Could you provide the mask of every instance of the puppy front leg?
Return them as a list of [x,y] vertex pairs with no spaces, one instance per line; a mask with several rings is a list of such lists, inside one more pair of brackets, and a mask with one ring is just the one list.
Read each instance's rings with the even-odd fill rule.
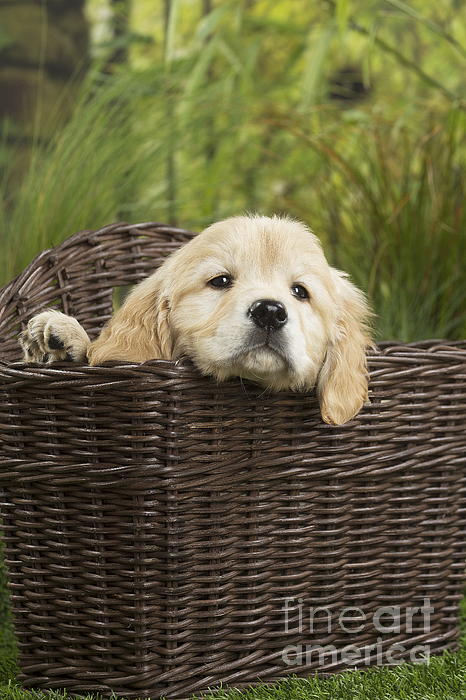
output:
[[90,340],[86,332],[76,319],[55,310],[47,310],[31,318],[28,323],[26,330],[21,333],[19,340],[20,345],[23,351],[23,360],[27,362],[49,363],[66,360],[83,363],[87,361],[87,351],[90,344]]

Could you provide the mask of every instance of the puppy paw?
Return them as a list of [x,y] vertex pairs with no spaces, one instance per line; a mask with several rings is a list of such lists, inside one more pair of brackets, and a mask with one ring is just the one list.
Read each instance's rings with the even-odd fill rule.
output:
[[47,310],[35,316],[29,320],[26,330],[21,333],[19,340],[20,345],[23,351],[23,359],[27,362],[50,363],[58,361],[64,361],[85,362],[90,341],[86,332],[75,318],[66,315],[56,310]]

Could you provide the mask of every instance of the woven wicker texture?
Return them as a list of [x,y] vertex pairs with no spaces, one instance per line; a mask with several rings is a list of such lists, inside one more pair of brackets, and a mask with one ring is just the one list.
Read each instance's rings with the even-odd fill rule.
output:
[[[287,393],[267,394],[251,384],[232,381],[221,385],[200,376],[190,364],[164,361],[97,367],[71,365],[27,366],[18,361],[17,332],[32,314],[51,304],[76,316],[94,335],[111,312],[112,287],[137,282],[191,234],[156,224],[121,226],[77,234],[55,250],[44,253],[0,295],[0,393],[0,504],[13,611],[20,652],[21,680],[27,686],[118,693],[127,697],[184,697],[220,683],[238,685],[295,674],[308,675],[317,668],[326,673],[348,667],[339,652],[353,644],[373,663],[384,662],[395,641],[404,645],[392,656],[406,659],[415,645],[428,645],[432,654],[457,645],[459,603],[465,579],[466,537],[466,344],[433,342],[407,346],[384,345],[370,358],[371,402],[353,422],[337,428],[322,423],[314,396]],[[335,645],[338,655],[311,656],[303,665],[286,665],[281,650],[290,645]],[[401,606],[400,628],[379,633],[371,616],[383,606]],[[430,599],[430,622],[417,610],[408,626],[403,617],[408,606],[419,606]],[[338,618],[346,607],[358,607],[366,617],[343,625]],[[308,616],[315,607],[325,607],[330,612],[316,617],[311,632]],[[287,597],[289,613],[286,630],[284,606]]]

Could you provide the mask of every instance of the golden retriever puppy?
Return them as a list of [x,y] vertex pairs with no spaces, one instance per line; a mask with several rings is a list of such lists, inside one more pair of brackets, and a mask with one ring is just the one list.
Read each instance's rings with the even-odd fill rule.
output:
[[316,236],[301,222],[279,217],[238,216],[213,224],[170,256],[158,270],[135,287],[93,343],[76,320],[56,311],[46,311],[31,319],[21,339],[25,360],[48,362],[63,359],[82,361],[95,365],[110,361],[143,362],[154,358],[171,359],[190,357],[201,372],[222,381],[232,377],[247,378],[273,391],[287,390],[306,391],[316,387],[323,420],[334,425],[344,424],[357,414],[367,398],[368,382],[365,351],[372,343],[367,323],[370,313],[364,294],[350,282],[345,274],[329,266]]

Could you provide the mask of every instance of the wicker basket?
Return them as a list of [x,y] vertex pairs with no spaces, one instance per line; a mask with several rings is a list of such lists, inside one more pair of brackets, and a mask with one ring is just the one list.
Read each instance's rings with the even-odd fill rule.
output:
[[[192,366],[165,361],[98,367],[69,365],[27,366],[18,361],[17,333],[31,315],[50,304],[76,316],[94,336],[112,310],[112,288],[137,282],[192,234],[157,224],[117,225],[76,235],[54,250],[44,252],[0,294],[1,376],[0,432],[1,436],[0,501],[10,590],[24,686],[119,693],[128,697],[184,697],[222,682],[236,686],[292,674],[309,675],[315,668],[324,672],[411,657],[419,646],[433,653],[457,646],[459,602],[463,586],[466,549],[466,345],[438,343],[384,347],[370,358],[372,403],[352,423],[337,428],[322,424],[314,396],[285,393],[268,395],[255,386],[234,381],[220,385],[199,375]],[[385,605],[390,624],[374,621]]]

